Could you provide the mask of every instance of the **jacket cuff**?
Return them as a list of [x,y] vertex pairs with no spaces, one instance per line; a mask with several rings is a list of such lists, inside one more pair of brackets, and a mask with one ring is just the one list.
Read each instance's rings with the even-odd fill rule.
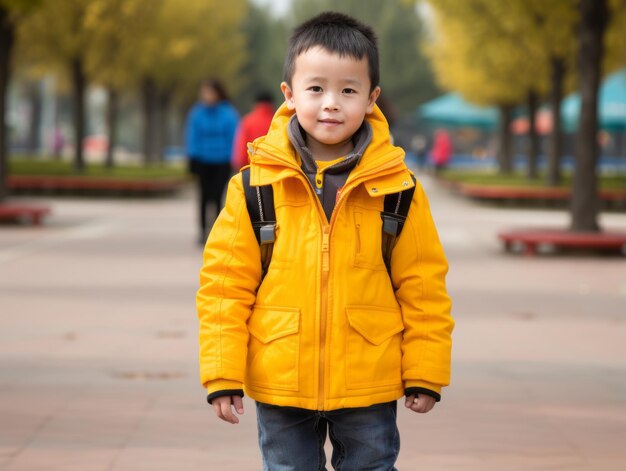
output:
[[441,386],[431,383],[425,381],[417,380],[409,380],[405,382],[405,395],[418,394],[419,393],[428,395],[436,399],[438,403],[441,399]]
[[216,391],[212,393],[207,396],[207,401],[210,405],[214,399],[225,396],[233,396],[235,395],[239,396],[243,398],[244,397],[244,393],[242,389],[233,389],[229,390],[222,390]]
[[239,381],[224,379],[216,379],[205,383],[208,396],[217,391],[228,390],[243,390],[243,384]]
[[441,398],[440,394],[437,393],[433,391],[423,388],[406,388],[405,391],[405,396],[415,395],[422,394],[428,395],[436,400],[436,402],[440,402]]

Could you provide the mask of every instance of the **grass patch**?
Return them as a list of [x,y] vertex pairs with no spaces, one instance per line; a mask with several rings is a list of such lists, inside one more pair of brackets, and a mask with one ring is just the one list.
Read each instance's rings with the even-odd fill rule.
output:
[[179,178],[186,177],[186,168],[182,165],[156,164],[148,166],[118,165],[111,169],[106,168],[101,165],[87,164],[82,173],[75,173],[72,162],[53,160],[20,159],[9,159],[9,171],[11,175],[48,176],[79,176],[89,178],[110,178],[132,180],[147,180]]
[[[440,177],[453,182],[490,186],[524,187],[543,188],[551,188],[547,183],[547,178],[545,174],[540,174],[537,179],[531,180],[527,178],[525,174],[520,173],[516,173],[508,175],[501,175],[492,171],[473,171],[451,170],[444,170],[440,175]],[[607,175],[599,176],[599,184],[601,189],[608,190],[626,190],[626,174],[619,174],[617,175]],[[564,174],[562,183],[558,188],[570,188],[572,184],[572,174]]]

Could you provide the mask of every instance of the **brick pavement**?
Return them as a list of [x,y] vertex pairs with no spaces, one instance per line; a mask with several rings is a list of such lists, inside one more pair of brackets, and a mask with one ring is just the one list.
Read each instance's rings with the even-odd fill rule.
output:
[[[43,228],[0,225],[0,469],[11,470],[260,470],[252,403],[246,402],[247,411],[239,427],[216,422],[197,383],[195,293],[201,252],[194,244],[194,201],[189,193],[168,200],[49,200],[54,212]],[[624,470],[626,463],[626,259],[550,257],[530,259],[503,254],[494,234],[505,226],[567,224],[564,212],[495,209],[474,205],[437,188],[424,179],[451,265],[449,281],[457,324],[454,349],[453,385],[444,392],[444,401],[426,416],[413,415],[400,408],[399,421],[402,437],[400,470]],[[602,222],[613,228],[626,229],[625,214],[608,214]]]

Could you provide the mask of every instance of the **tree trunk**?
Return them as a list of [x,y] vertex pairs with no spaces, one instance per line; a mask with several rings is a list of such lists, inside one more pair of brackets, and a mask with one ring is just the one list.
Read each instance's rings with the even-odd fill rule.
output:
[[500,113],[499,126],[499,138],[497,156],[500,174],[510,174],[513,170],[512,140],[512,136],[510,128],[512,119],[512,113],[513,107],[510,105],[500,105],[499,108]]
[[571,231],[600,231],[597,219],[599,208],[599,202],[596,171],[598,155],[597,133],[598,121],[597,111],[598,99],[598,92],[601,76],[601,64],[603,56],[603,38],[609,16],[607,0],[580,0],[580,27],[579,34],[580,42],[578,58],[578,64],[580,81],[581,105],[579,127],[576,142],[574,175],[572,192],[571,213]]
[[551,57],[551,91],[550,95],[552,120],[552,131],[550,145],[550,150],[548,164],[548,184],[553,187],[558,186],[561,182],[561,159],[563,151],[563,135],[560,109],[563,96],[563,85],[566,69],[565,60],[560,57]]
[[85,166],[83,148],[83,142],[85,137],[86,123],[85,105],[86,77],[82,59],[78,58],[74,58],[71,62],[71,72],[73,91],[74,131],[75,141],[74,168],[76,172],[83,172]]
[[536,116],[538,105],[538,96],[534,89],[530,89],[528,93],[527,100],[529,125],[528,144],[528,162],[527,175],[528,179],[532,180],[537,178],[537,163],[539,151],[539,138],[536,125]]
[[142,94],[144,121],[143,136],[143,149],[144,163],[147,165],[154,161],[155,120],[155,106],[156,84],[150,77],[143,80],[142,89]]
[[27,93],[31,111],[27,136],[25,146],[28,152],[34,154],[40,152],[42,148],[40,140],[40,130],[42,118],[42,96],[40,83],[31,81],[26,84],[26,93]]
[[166,149],[169,140],[168,138],[169,134],[168,123],[169,111],[172,95],[172,90],[160,89],[158,95],[158,117],[156,137],[156,148],[158,159],[161,163],[164,161]]
[[0,127],[0,203],[4,200],[8,194],[7,178],[8,174],[8,131],[5,120],[7,115],[6,110],[7,91],[10,78],[10,66],[11,58],[15,37],[15,26],[11,19],[9,13],[4,7],[0,6],[0,114],[1,118]]
[[105,165],[109,169],[115,167],[114,156],[114,150],[117,143],[117,132],[118,110],[119,92],[110,86],[107,91],[108,96],[106,117],[108,136],[108,142]]

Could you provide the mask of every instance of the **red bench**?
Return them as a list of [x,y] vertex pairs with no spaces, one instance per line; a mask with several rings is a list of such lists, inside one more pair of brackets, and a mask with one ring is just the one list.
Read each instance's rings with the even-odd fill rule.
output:
[[514,229],[500,232],[497,237],[504,242],[505,251],[511,251],[514,244],[521,244],[524,248],[523,252],[527,255],[536,255],[538,245],[548,245],[560,248],[571,248],[621,252],[626,245],[626,232],[576,232],[565,230],[539,228],[534,229]]
[[49,207],[33,205],[31,204],[16,204],[0,203],[0,220],[15,220],[25,218],[29,218],[34,225],[40,225],[44,216],[48,215],[52,211]]
[[[525,187],[486,185],[460,183],[457,188],[463,195],[478,199],[499,200],[569,200],[571,196],[571,190],[568,188]],[[616,189],[609,190],[599,190],[599,196],[601,200],[617,202],[622,201],[626,201],[626,190]]]

